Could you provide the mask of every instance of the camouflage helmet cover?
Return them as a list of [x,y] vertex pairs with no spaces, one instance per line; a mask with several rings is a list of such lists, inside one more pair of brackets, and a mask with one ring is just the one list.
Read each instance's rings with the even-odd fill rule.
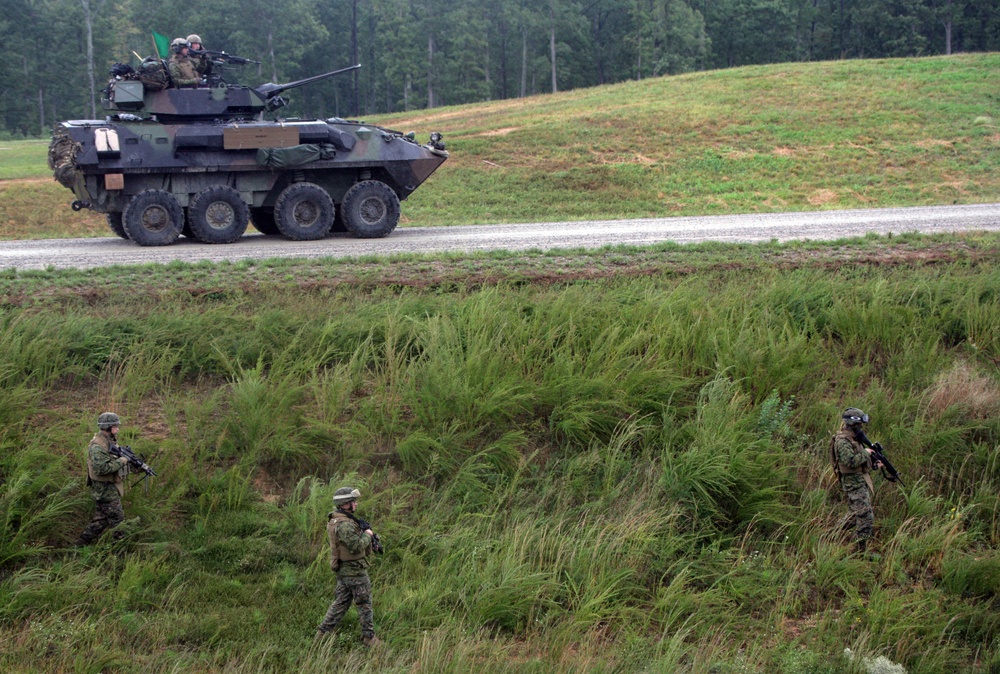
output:
[[852,425],[865,424],[869,422],[869,416],[861,410],[857,408],[852,407],[845,410],[842,417],[846,425]]
[[171,49],[179,53],[182,47],[190,47],[189,41],[184,38],[175,38],[171,43]]
[[188,35],[186,39],[188,43],[194,43],[203,44],[202,40],[199,35],[195,34],[190,34],[192,35]]
[[120,418],[116,413],[110,412],[105,412],[99,415],[97,422],[99,429],[103,430],[107,430],[114,426],[120,426]]
[[335,505],[342,505],[358,499],[361,495],[359,490],[349,487],[343,487],[336,490],[333,496],[333,501]]

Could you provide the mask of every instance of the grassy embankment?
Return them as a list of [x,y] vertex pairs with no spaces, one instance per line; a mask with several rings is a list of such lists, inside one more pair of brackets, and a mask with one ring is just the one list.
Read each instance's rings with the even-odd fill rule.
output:
[[[550,256],[408,259],[397,265],[352,262],[209,265],[5,274],[0,283],[6,302],[0,315],[0,669],[7,671],[701,672],[833,673],[867,671],[842,657],[845,646],[868,658],[885,656],[915,672],[995,672],[1000,666],[1000,536],[999,237],[868,239],[832,247],[813,245],[662,247],[649,251]],[[363,510],[389,545],[373,569],[376,617],[385,645],[369,653],[358,646],[355,614],[323,648],[311,645],[312,632],[333,593],[322,528],[333,488],[354,484],[364,491]],[[129,491],[124,507],[140,520],[125,543],[67,550],[91,513],[79,459],[98,411],[112,407],[125,416],[125,440],[149,456],[161,477]],[[879,483],[876,500],[880,563],[859,557],[835,524],[845,509],[825,459],[829,434],[846,404],[860,405],[874,417],[870,435],[885,442],[909,487]]]
[[[371,120],[425,136],[432,130],[442,131],[454,155],[403,207],[403,225],[441,225],[658,216],[988,202],[1000,193],[998,109],[995,95],[1000,86],[1000,54],[978,54],[935,58],[772,65],[654,79],[543,96],[387,116]],[[109,235],[102,215],[70,211],[71,193],[49,179],[45,163],[45,143],[0,143],[0,239]],[[14,177],[36,179],[12,183],[3,181]]]

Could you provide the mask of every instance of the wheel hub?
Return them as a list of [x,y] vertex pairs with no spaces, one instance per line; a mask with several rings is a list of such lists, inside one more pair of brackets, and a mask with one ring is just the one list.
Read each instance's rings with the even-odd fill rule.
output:
[[380,222],[386,215],[387,208],[381,199],[374,197],[368,197],[361,202],[359,212],[362,219],[367,223],[374,224]]
[[293,210],[295,224],[300,227],[307,228],[313,225],[320,218],[320,209],[317,204],[309,200],[303,200],[296,204]]
[[141,223],[144,229],[151,232],[163,232],[170,224],[170,216],[168,212],[164,207],[157,205],[151,205],[142,212]]
[[219,201],[211,204],[206,210],[206,220],[210,227],[219,230],[225,230],[232,224],[235,218],[235,212],[231,205],[225,202]]

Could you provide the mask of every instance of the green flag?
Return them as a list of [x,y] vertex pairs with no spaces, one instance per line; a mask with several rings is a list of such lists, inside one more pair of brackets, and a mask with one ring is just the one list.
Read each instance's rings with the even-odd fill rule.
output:
[[170,42],[169,38],[156,32],[152,32],[154,46],[160,59],[167,58],[169,54]]

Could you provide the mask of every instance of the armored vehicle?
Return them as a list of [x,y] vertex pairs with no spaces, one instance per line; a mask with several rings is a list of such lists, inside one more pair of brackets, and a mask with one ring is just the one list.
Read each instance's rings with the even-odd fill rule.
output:
[[449,157],[438,133],[432,133],[428,144],[420,145],[413,135],[342,118],[264,120],[264,114],[285,105],[281,93],[360,67],[355,66],[292,82],[248,87],[217,80],[195,88],[172,88],[163,61],[150,57],[137,69],[117,64],[103,96],[103,108],[113,113],[104,120],[79,120],[57,123],[49,150],[49,163],[57,181],[74,192],[73,210],[90,209],[104,214],[113,233],[143,246],[171,245],[182,234],[206,243],[230,243],[242,237],[250,220],[258,231],[295,240],[318,240],[333,231],[345,231],[362,238],[385,237],[395,229],[400,216],[400,204]]

